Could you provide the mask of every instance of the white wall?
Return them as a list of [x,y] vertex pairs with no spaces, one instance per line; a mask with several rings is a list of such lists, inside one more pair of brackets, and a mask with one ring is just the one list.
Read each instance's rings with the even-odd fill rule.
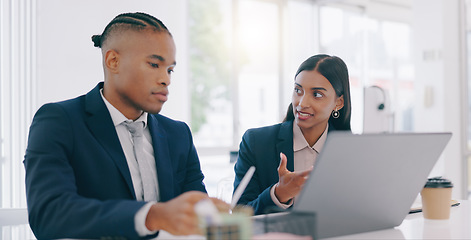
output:
[[462,74],[464,64],[460,61],[461,57],[460,53],[461,39],[460,19],[461,13],[460,8],[461,0],[413,0],[413,19],[414,53],[417,91],[416,106],[414,113],[415,123],[415,130],[419,132],[448,131],[453,133],[452,137],[431,175],[441,175],[452,180],[455,185],[452,197],[460,199],[465,197],[465,183],[462,169],[464,168],[461,157],[463,136],[461,131],[462,121],[462,115],[468,113],[461,111],[461,105],[466,104],[462,97],[462,84],[465,80]]
[[139,11],[148,13],[160,19],[167,26],[174,37],[177,48],[177,66],[173,75],[170,90],[169,101],[164,105],[162,113],[172,118],[189,121],[189,106],[180,103],[188,102],[189,93],[186,70],[188,62],[185,58],[187,49],[186,35],[187,17],[185,0],[137,0],[131,1],[119,0],[88,0],[74,1],[52,0],[37,1],[37,81],[37,108],[48,102],[64,100],[84,94],[90,90],[100,81],[104,80],[101,59],[101,51],[93,46],[91,36],[95,34],[101,34],[106,25],[117,15],[124,12],[135,12]]

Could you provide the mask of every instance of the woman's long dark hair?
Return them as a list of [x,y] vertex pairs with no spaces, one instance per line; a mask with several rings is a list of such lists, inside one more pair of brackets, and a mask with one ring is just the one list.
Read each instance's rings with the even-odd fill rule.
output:
[[[343,60],[338,57],[324,54],[318,54],[307,59],[301,64],[296,73],[295,79],[299,73],[303,71],[310,71],[315,70],[325,77],[332,85],[338,98],[343,95],[344,103],[343,108],[339,110],[340,115],[338,119],[331,116],[328,123],[333,126],[337,130],[351,130],[350,122],[351,116],[351,105],[349,81],[348,69]],[[283,122],[294,120],[293,107],[291,102],[288,108],[286,116]]]

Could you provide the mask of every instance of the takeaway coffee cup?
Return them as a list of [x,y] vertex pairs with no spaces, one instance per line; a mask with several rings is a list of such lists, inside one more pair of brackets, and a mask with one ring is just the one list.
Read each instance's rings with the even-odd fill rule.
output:
[[453,185],[451,181],[447,179],[441,177],[429,178],[421,192],[422,204],[422,209],[424,218],[429,219],[449,219],[450,214],[451,202],[451,198]]

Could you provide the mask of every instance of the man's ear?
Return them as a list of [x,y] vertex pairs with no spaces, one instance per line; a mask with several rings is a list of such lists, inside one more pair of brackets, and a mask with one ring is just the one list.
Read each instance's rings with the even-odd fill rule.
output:
[[119,60],[119,55],[115,50],[111,49],[107,51],[106,50],[104,62],[106,69],[108,69],[108,71],[112,73],[116,73],[118,72]]
[[343,108],[344,106],[344,99],[343,95],[339,97],[338,97],[336,101],[336,109],[339,110]]

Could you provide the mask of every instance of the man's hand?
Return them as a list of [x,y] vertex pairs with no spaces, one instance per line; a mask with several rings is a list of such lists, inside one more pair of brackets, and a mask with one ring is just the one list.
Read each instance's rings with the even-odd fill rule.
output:
[[191,192],[186,192],[175,198],[167,202],[157,203],[152,206],[146,218],[146,226],[150,231],[162,230],[166,231],[173,235],[181,235],[202,234],[201,230],[198,226],[198,217],[195,211],[195,204],[204,199],[211,199],[219,211],[229,211],[229,205],[220,200],[215,198],[211,198],[205,193],[197,191],[189,191]]
[[280,153],[280,164],[278,168],[279,180],[275,187],[275,195],[280,202],[283,203],[287,202],[291,199],[298,195],[302,188],[308,176],[312,170],[312,168],[304,171],[298,172],[290,172],[287,168],[287,160],[286,156],[282,153]]
[[152,206],[146,218],[146,226],[150,231],[163,230],[175,235],[180,235],[201,234],[200,230],[198,227],[198,218],[194,209],[195,204],[200,200],[208,198],[208,195],[202,192],[193,191],[184,193],[177,197],[167,202],[157,203]]
[[230,205],[227,203],[219,199],[210,197],[212,198],[209,199],[211,199],[213,203],[216,207],[220,213],[229,213],[230,211]]

